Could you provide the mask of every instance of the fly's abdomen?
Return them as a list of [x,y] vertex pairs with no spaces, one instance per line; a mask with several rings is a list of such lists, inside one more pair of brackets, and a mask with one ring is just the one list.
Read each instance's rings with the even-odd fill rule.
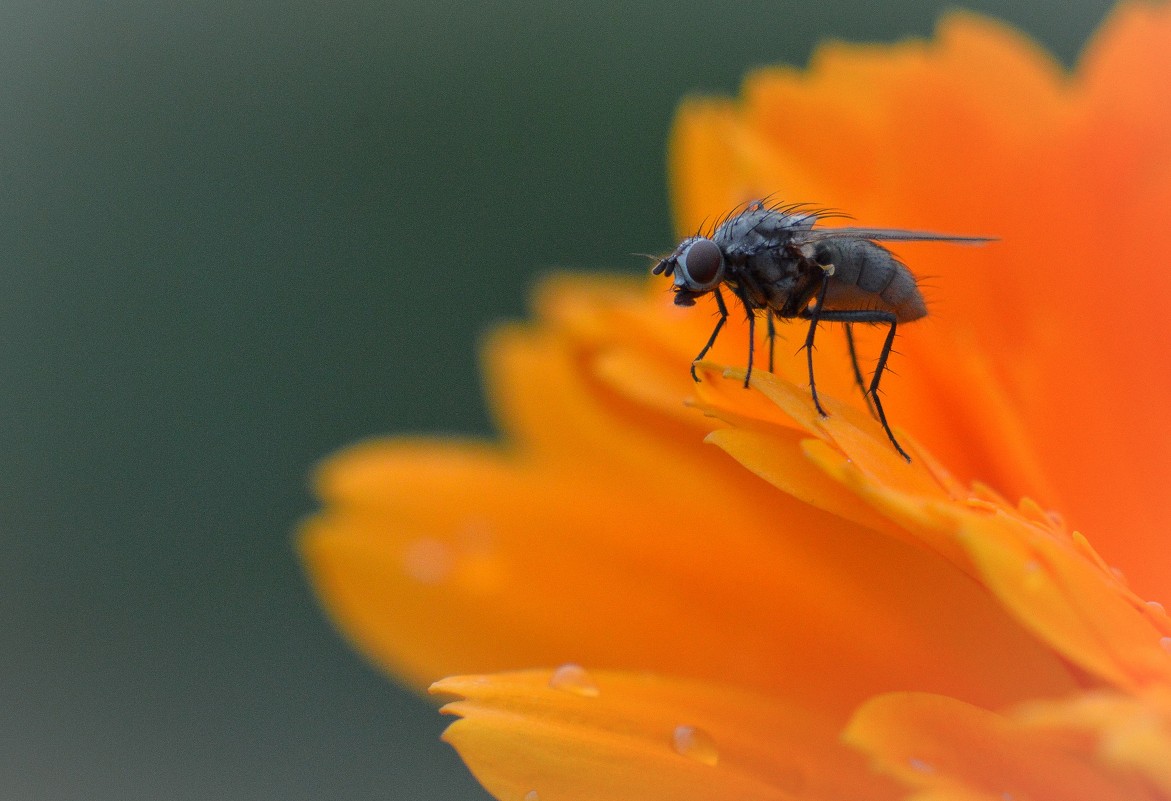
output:
[[913,274],[886,249],[867,239],[841,239],[819,243],[814,257],[822,265],[833,265],[834,270],[827,289],[826,308],[837,309],[878,309],[893,312],[899,322],[908,322],[926,316],[927,310]]

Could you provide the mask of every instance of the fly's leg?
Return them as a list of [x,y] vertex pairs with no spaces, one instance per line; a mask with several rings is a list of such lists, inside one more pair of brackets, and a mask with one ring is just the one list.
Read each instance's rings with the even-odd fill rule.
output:
[[753,368],[755,337],[755,315],[754,310],[750,307],[746,306],[749,331],[748,340],[748,355],[746,372],[743,386],[746,390],[749,386]]
[[775,344],[776,332],[773,313],[769,310],[766,315],[767,327],[768,353],[768,368],[770,373],[775,373],[774,364]]
[[691,374],[695,382],[699,382],[694,363],[703,359],[713,346],[721,329],[725,323],[728,316],[728,311],[718,286],[714,291],[718,311],[720,316],[707,342],[699,353],[695,358],[691,366]]
[[849,355],[856,383],[863,396],[872,415],[877,417],[877,413],[868,391],[862,374],[860,369],[852,331],[852,323],[844,323],[845,332],[848,348]]
[[896,316],[891,312],[875,310],[827,310],[819,313],[820,319],[833,322],[885,324],[889,326],[887,335],[868,390],[868,394],[874,405],[874,409],[881,424],[890,441],[898,453],[909,463],[911,459],[897,441],[889,425],[878,394],[880,381],[892,349],[897,327]]
[[749,331],[748,334],[748,356],[746,373],[743,385],[745,389],[749,388],[750,381],[753,369],[754,352],[755,344],[755,308],[747,297],[747,290],[741,287],[734,290],[744,307],[746,312]]
[[815,303],[813,307],[801,311],[799,316],[810,321],[809,327],[804,346],[806,352],[811,395],[816,410],[822,418],[828,416],[821,405],[816,391],[813,360],[814,343],[817,326],[820,320],[829,318],[823,308],[831,273],[827,270],[823,275],[822,285],[818,291]]

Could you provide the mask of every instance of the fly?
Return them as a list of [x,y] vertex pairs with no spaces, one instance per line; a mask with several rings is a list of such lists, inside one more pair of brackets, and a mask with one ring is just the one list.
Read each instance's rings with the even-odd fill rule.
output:
[[[720,288],[723,284],[744,306],[749,326],[748,364],[744,384],[748,388],[753,366],[756,312],[765,311],[769,349],[769,371],[773,371],[775,330],[774,318],[809,320],[805,344],[812,400],[820,416],[826,417],[816,390],[813,366],[813,346],[819,322],[843,322],[856,383],[895,449],[908,463],[911,459],[897,441],[887,421],[878,392],[899,323],[908,323],[926,316],[927,310],[913,273],[879,241],[931,241],[976,244],[992,241],[984,237],[957,236],[906,230],[856,227],[814,228],[825,212],[811,211],[801,206],[767,205],[763,200],[753,202],[719,222],[709,236],[697,235],[683,240],[671,254],[660,260],[651,272],[674,277],[675,305],[690,306],[702,295],[713,292],[720,315],[714,329],[695,361],[701,360],[711,349],[729,313]],[[853,323],[888,325],[886,337],[868,387],[859,368],[852,331]],[[699,380],[693,363],[692,378]]]

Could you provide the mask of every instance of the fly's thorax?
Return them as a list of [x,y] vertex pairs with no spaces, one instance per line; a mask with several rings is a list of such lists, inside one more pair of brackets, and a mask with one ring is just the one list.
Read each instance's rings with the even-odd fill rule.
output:
[[726,221],[715,230],[711,238],[731,257],[740,254],[753,254],[763,249],[784,247],[790,242],[795,233],[810,230],[817,216],[806,213],[788,213],[764,207],[759,203],[755,203]]
[[745,259],[739,271],[744,277],[744,283],[751,293],[757,296],[753,298],[759,306],[781,309],[805,281],[801,263],[784,248],[775,248],[761,251]]

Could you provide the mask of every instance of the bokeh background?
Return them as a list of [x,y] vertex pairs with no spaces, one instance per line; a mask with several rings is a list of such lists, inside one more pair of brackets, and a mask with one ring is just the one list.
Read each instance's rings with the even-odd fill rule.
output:
[[[388,432],[490,433],[476,366],[477,338],[493,321],[523,315],[533,277],[554,266],[641,272],[647,262],[630,254],[671,248],[663,146],[674,106],[686,91],[734,92],[747,67],[781,61],[802,64],[823,37],[880,42],[929,33],[945,2],[782,2],[457,2],[449,0],[195,2],[4,0],[0,4],[0,671],[0,797],[7,799],[484,799],[484,795],[438,736],[444,724],[430,703],[403,692],[346,647],[321,616],[291,548],[293,527],[315,506],[306,479],[315,461],[352,440]],[[969,5],[1016,23],[1070,63],[1107,10],[1107,2],[989,0]]]

